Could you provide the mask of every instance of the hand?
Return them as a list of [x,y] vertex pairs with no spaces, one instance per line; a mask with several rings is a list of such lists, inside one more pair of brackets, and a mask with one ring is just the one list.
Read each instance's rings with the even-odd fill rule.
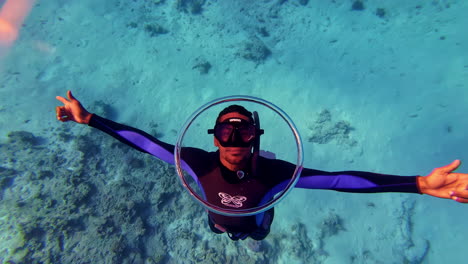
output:
[[56,99],[62,102],[65,106],[57,106],[56,109],[57,119],[63,122],[72,121],[83,124],[88,124],[91,118],[92,114],[87,111],[76,98],[72,94],[70,90],[67,93],[68,100],[60,96],[57,96]]
[[450,164],[443,167],[437,168],[432,171],[428,176],[424,177],[418,177],[418,182],[420,189],[422,193],[441,198],[452,199],[458,202],[463,203],[468,203],[468,174],[460,173],[456,173],[452,171],[456,170],[461,164],[460,160],[455,160]]

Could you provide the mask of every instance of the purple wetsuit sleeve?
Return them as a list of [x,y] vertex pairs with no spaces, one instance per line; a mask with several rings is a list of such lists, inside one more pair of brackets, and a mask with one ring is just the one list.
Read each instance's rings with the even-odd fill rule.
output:
[[[174,163],[174,145],[168,144],[159,140],[145,132],[132,127],[117,123],[94,114],[90,120],[89,126],[96,128],[110,135],[125,144],[133,148],[156,157],[163,161],[173,165]],[[192,176],[195,182],[199,185],[203,193],[203,188],[201,188],[198,177],[192,168],[188,164],[197,164],[196,158],[202,156],[205,152],[201,150],[192,148],[186,148],[186,155],[182,155],[181,167]]]
[[415,193],[420,193],[417,184],[417,176],[404,176],[388,175],[368,172],[356,171],[327,172],[309,169],[304,169],[298,182],[296,187],[300,188],[315,189],[323,189],[334,190],[343,192],[366,193],[392,192]]
[[125,144],[142,152],[150,154],[170,164],[174,164],[174,156],[173,154],[174,146],[161,141],[148,134],[145,132],[132,127],[117,123],[94,114],[93,114],[89,122],[89,126],[96,128],[110,135]]

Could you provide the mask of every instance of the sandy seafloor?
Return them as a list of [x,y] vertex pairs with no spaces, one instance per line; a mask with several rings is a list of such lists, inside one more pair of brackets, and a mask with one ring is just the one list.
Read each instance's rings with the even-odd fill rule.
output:
[[[222,96],[241,94],[260,97],[281,107],[295,121],[304,141],[305,167],[330,171],[359,170],[401,175],[427,175],[433,168],[445,165],[457,158],[467,162],[468,58],[468,1],[363,1],[364,10],[352,10],[353,2],[348,0],[320,1],[212,1],[192,0],[76,1],[57,0],[36,2],[21,31],[20,37],[0,63],[0,263],[434,263],[465,263],[468,207],[451,201],[413,194],[353,194],[322,190],[295,190],[276,207],[275,221],[269,238],[258,244],[250,240],[235,242],[209,231],[204,210],[190,198],[179,183],[173,167],[133,150],[93,128],[70,123],[62,124],[55,119],[54,107],[61,104],[54,98],[70,89],[88,110],[146,131],[169,143],[174,143],[179,130],[189,115],[202,104]],[[276,133],[275,124],[264,118],[265,135],[261,149],[294,154],[289,133]],[[213,150],[201,124],[201,133],[193,137],[206,139],[206,147]],[[468,172],[463,164],[460,171]]]

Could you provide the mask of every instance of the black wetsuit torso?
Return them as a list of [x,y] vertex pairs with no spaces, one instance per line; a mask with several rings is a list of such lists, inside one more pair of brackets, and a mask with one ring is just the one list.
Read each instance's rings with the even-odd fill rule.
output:
[[[195,148],[194,151],[185,149],[182,153],[183,158],[193,169],[203,189],[207,201],[217,207],[229,209],[237,209],[254,208],[270,200],[266,196],[269,192],[282,183],[289,182],[296,166],[280,160],[271,160],[260,156],[257,161],[258,167],[255,177],[249,168],[244,171],[245,175],[241,180],[238,176],[236,172],[232,171],[223,166],[220,161],[218,152],[205,152],[204,155],[187,155],[190,153],[195,153]],[[233,217],[217,214],[210,211],[209,213],[212,220],[231,232],[253,232],[258,226],[257,221],[257,217],[253,216],[245,217]],[[195,164],[204,164],[204,166],[192,166]]]

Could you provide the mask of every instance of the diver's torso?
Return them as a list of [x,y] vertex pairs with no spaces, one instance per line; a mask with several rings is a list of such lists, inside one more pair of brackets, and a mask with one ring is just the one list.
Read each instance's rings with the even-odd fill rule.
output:
[[[226,173],[227,168],[217,167],[214,170],[200,178],[201,185],[202,185],[208,202],[218,207],[228,209],[236,209],[240,210],[245,209],[250,209],[259,206],[261,200],[269,190],[268,186],[263,182],[258,179],[252,178],[251,175],[247,175],[242,179],[238,179],[235,172],[230,171]],[[210,212],[210,216],[215,223],[222,226],[232,232],[242,232],[251,231],[256,228],[255,217],[240,217],[224,216]]]
[[[254,175],[248,168],[244,173],[244,177],[240,178],[237,176],[237,172],[231,171],[224,167],[219,160],[219,153],[215,152],[211,152],[206,155],[203,160],[198,159],[198,163],[202,163],[200,170],[190,164],[197,176],[203,189],[204,195],[209,203],[221,208],[238,210],[255,208],[269,201],[263,201],[270,190],[275,186],[286,179],[290,178],[294,170],[294,166],[292,167],[282,161],[270,160],[260,157],[257,164],[257,173]],[[257,227],[255,216],[239,217],[225,216],[209,212],[212,219],[215,223],[227,229],[231,232],[249,232],[255,230]]]

